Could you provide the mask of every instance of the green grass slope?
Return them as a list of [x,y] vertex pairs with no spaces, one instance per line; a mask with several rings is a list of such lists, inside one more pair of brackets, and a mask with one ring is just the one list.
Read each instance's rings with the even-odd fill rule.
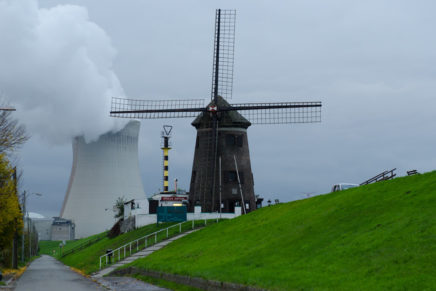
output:
[[[56,257],[59,256],[60,252],[60,248],[59,246],[62,241],[40,241],[39,244],[39,252],[40,254],[44,254],[51,255]],[[66,241],[66,245],[63,248],[63,252],[65,252],[78,247],[79,246],[97,238],[98,237],[103,236],[107,234],[107,231],[104,232],[84,238],[75,240],[72,240]]]
[[436,290],[436,172],[401,178],[284,204],[264,208],[241,217],[211,226],[174,242],[158,252],[129,264],[140,268],[257,286],[273,290],[320,289],[364,290],[375,289]]
[[[40,253],[52,255],[52,250],[55,249],[57,254],[55,257],[67,265],[80,270],[87,274],[91,273],[99,269],[99,257],[105,253],[107,249],[115,249],[129,242],[174,224],[176,223],[166,223],[158,225],[154,224],[145,226],[123,234],[111,239],[106,236],[102,239],[90,245],[85,248],[64,257],[59,257],[59,241],[40,241]],[[91,240],[98,236],[105,235],[106,232],[73,241],[67,241],[64,250],[65,251],[78,246],[89,240]],[[166,233],[162,233],[162,238]]]
[[111,239],[107,237],[84,249],[60,259],[63,263],[81,270],[87,274],[91,273],[99,269],[99,257],[105,253],[107,249],[115,249],[134,240],[167,227],[176,223],[166,223],[158,225],[154,224],[145,226],[123,234]]

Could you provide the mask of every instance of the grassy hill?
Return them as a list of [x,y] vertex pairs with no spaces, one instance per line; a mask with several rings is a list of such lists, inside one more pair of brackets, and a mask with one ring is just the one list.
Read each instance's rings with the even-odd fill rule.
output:
[[105,253],[107,249],[114,249],[123,245],[133,240],[174,224],[175,223],[165,223],[158,225],[154,224],[145,226],[123,234],[111,239],[104,235],[108,232],[105,232],[88,237],[77,240],[67,241],[65,246],[64,251],[74,248],[82,244],[99,236],[104,236],[104,238],[72,254],[62,257],[59,256],[59,241],[40,241],[40,253],[52,255],[53,248],[57,252],[55,257],[67,265],[71,266],[88,274],[99,269],[99,257]]
[[158,252],[129,264],[140,268],[257,286],[275,290],[331,289],[354,290],[383,289],[436,290],[436,172],[396,179],[343,191],[264,208],[241,217],[211,226],[174,242]]
[[[81,271],[86,274],[89,274],[98,270],[99,270],[99,257],[104,254],[105,254],[107,249],[115,249],[134,240],[168,227],[178,223],[172,222],[164,223],[147,225],[120,235],[114,238],[107,238],[107,231],[81,239],[76,240],[66,241],[66,244],[63,249],[63,253],[76,248],[76,251],[63,257],[60,256],[60,249],[59,247],[60,241],[39,241],[40,254],[46,254],[54,256],[65,264]],[[182,232],[191,230],[192,225],[191,221],[183,223],[181,228]],[[179,227],[172,227],[168,233],[170,237],[179,234]],[[166,232],[164,231],[157,234],[157,240],[158,242],[166,239]],[[204,227],[204,220],[199,220],[194,223],[194,227]],[[86,247],[77,250],[77,247],[86,243]],[[215,220],[208,220],[207,225],[215,223]],[[150,238],[147,243],[153,243],[154,239]],[[132,249],[132,253],[136,252],[135,244]],[[95,243],[95,238],[102,238],[97,241]],[[143,245],[144,241],[143,239],[139,244]],[[88,240],[92,242],[92,244],[87,244]]]
[[[44,254],[51,255],[57,257],[60,255],[60,248],[59,246],[62,241],[40,241],[39,244],[40,249],[39,250],[39,254]],[[66,245],[63,248],[63,252],[65,252],[75,248],[89,241],[91,241],[99,237],[105,236],[107,233],[107,231],[101,233],[84,238],[75,240],[72,240],[66,241]]]

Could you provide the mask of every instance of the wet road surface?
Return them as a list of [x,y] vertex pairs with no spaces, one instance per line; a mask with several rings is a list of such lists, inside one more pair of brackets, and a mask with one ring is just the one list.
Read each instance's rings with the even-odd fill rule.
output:
[[105,288],[90,279],[83,276],[71,270],[71,269],[55,259],[49,256],[44,255],[31,263],[31,264],[17,282],[15,291],[44,290],[45,291],[65,291],[112,290],[122,291],[139,290],[149,290],[151,291],[166,290],[131,278],[114,278],[110,277],[105,280],[108,283]]

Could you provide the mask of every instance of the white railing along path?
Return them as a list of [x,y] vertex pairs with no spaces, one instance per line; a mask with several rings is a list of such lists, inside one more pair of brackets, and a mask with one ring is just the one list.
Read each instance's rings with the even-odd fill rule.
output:
[[[118,262],[122,259],[126,258],[126,248],[128,251],[130,257],[132,254],[132,244],[134,248],[136,243],[136,251],[139,251],[140,245],[142,250],[147,247],[157,243],[158,234],[162,232],[166,232],[166,238],[169,238],[169,230],[178,227],[179,229],[179,233],[183,232],[182,231],[182,224],[186,223],[186,221],[160,230],[139,238],[127,243],[122,246],[110,251],[103,255],[99,259],[99,267],[101,271],[102,265],[102,258],[106,265],[108,265],[108,261],[110,261],[110,257],[113,257],[115,263],[116,256],[115,255],[118,251]],[[195,220],[192,220],[192,229],[196,228],[195,227]],[[151,244],[148,243],[149,238],[154,238],[154,244],[153,239]],[[207,226],[207,221],[208,220],[204,219],[204,225]],[[144,240],[144,244],[140,244],[140,240]],[[217,217],[216,222],[220,221]],[[123,256],[121,255],[123,252]]]

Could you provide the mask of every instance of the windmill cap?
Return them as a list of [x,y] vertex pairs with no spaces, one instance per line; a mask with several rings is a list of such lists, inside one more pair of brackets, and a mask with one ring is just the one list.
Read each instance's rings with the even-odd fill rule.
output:
[[[252,124],[248,120],[237,111],[235,110],[220,112],[218,114],[219,127],[234,127],[247,128]],[[191,123],[196,129],[203,128],[212,128],[212,120],[210,112],[203,112],[198,115],[195,120]],[[232,107],[225,99],[218,95],[216,105],[213,100],[206,106],[208,107],[213,106],[217,106],[219,112],[219,108],[227,108]]]

